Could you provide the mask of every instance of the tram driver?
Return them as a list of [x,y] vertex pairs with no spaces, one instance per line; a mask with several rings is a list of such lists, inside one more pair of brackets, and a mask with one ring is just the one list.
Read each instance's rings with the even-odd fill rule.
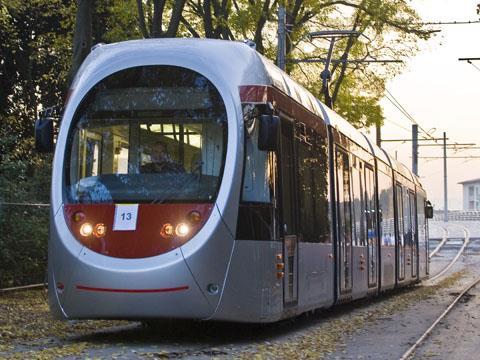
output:
[[166,143],[158,141],[154,143],[151,149],[150,162],[146,164],[142,165],[142,172],[147,173],[173,172],[175,173],[184,172],[183,167],[179,164],[169,155]]

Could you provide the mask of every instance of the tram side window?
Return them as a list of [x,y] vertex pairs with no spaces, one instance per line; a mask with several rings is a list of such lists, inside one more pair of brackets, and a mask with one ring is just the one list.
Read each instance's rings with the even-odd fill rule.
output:
[[276,170],[276,156],[274,152],[262,151],[258,149],[258,121],[251,134],[245,133],[245,154],[244,173],[241,200],[239,208],[236,239],[243,240],[274,240],[273,221],[274,212],[273,205],[273,198],[274,178]]
[[416,222],[415,217],[416,219],[416,214],[415,197],[414,193],[411,191],[409,191],[409,203],[410,209],[411,229],[411,243],[413,247],[416,243],[417,241],[417,237]]
[[418,194],[417,195],[417,210],[418,232],[419,246],[421,250],[422,248],[422,244],[424,247],[426,242],[425,209],[425,199],[422,195]]
[[306,138],[300,138],[298,142],[298,164],[299,210],[300,230],[303,236],[303,241],[307,242],[324,243],[330,242],[329,226],[328,215],[329,217],[328,200],[328,171],[327,148],[326,139],[312,130],[308,128]]
[[258,136],[259,130],[257,123],[251,135],[246,134],[245,145],[245,160],[243,184],[242,195],[242,201],[260,203],[271,203],[271,187],[273,186],[272,175],[273,177],[271,160],[267,151],[262,151],[258,149]]
[[365,246],[365,233],[366,235],[365,226],[365,212],[364,183],[362,177],[362,170],[364,165],[358,158],[352,157],[352,182],[354,221],[353,220],[354,233],[354,245],[361,246]]
[[396,200],[397,210],[398,224],[399,246],[401,248],[403,248],[404,244],[404,231],[403,206],[403,202],[402,189],[401,185],[397,184],[396,187]]
[[408,190],[403,192],[403,208],[404,210],[403,214],[404,220],[404,237],[405,245],[407,246],[411,246],[413,242],[412,239],[412,232],[411,211],[411,207]]
[[367,235],[368,243],[372,245],[375,240],[376,229],[375,198],[374,196],[375,192],[375,188],[374,173],[372,168],[365,167],[365,208],[367,228]]
[[349,158],[348,154],[337,148],[336,154],[337,170],[338,198],[339,228],[340,242],[344,244],[343,246],[350,246],[352,238],[351,215],[350,181],[349,166]]
[[394,246],[395,244],[394,212],[393,197],[393,193],[392,178],[380,171],[378,171],[379,196],[379,200],[381,219],[381,224],[380,228],[381,232],[381,242],[382,246]]

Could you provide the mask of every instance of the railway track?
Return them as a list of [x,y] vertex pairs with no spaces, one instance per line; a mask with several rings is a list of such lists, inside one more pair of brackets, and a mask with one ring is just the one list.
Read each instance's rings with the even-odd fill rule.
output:
[[5,288],[0,289],[0,294],[18,291],[30,290],[33,289],[45,288],[49,285],[46,283],[40,283],[38,284],[34,284],[22,286],[15,287]]
[[448,232],[447,228],[443,227],[444,226],[439,226],[442,230],[443,231],[443,235],[442,239],[433,251],[429,254],[429,258],[432,258],[442,247],[446,242],[448,238]]
[[432,324],[421,336],[402,356],[399,360],[406,360],[411,358],[419,347],[427,338],[440,322],[444,319],[466,294],[480,282],[480,277],[474,281],[464,288],[460,293],[450,304],[447,308]]
[[[467,228],[463,227],[462,226],[464,233],[464,237],[463,244],[455,256],[446,267],[429,279],[430,282],[434,281],[441,277],[443,275],[453,266],[463,253],[470,240],[470,232]],[[438,245],[435,250],[440,247]]]

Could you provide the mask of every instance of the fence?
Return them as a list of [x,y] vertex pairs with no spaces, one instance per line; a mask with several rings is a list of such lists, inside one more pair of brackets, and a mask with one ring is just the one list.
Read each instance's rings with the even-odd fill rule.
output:
[[[451,221],[480,221],[480,211],[467,211],[459,210],[457,211],[448,211],[448,220]],[[443,211],[435,211],[433,220],[439,221],[443,221],[444,219],[444,215]]]

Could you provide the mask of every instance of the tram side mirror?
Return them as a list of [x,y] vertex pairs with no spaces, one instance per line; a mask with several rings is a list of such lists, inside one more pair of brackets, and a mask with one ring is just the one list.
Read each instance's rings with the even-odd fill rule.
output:
[[280,117],[273,115],[261,115],[259,118],[259,125],[258,146],[259,150],[264,151],[274,151],[278,150],[279,145],[280,125]]
[[35,123],[35,150],[41,153],[46,153],[53,152],[54,148],[54,126],[52,118],[38,118]]
[[428,219],[432,219],[433,217],[433,207],[429,201],[427,201],[425,207],[425,217]]

